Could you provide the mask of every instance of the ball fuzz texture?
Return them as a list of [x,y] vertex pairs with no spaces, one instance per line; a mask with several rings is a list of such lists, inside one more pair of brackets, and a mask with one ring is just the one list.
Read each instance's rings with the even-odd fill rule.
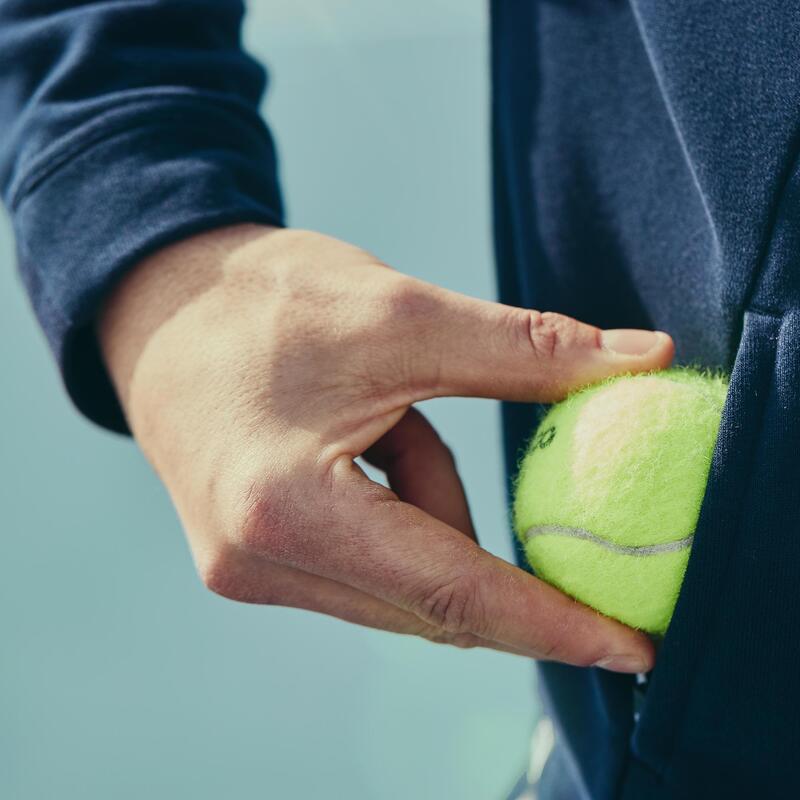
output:
[[728,385],[726,376],[683,367],[612,378],[576,392],[550,409],[528,445],[515,483],[513,525],[535,574],[580,601],[628,625],[661,636],[668,627],[684,575],[705,489]]

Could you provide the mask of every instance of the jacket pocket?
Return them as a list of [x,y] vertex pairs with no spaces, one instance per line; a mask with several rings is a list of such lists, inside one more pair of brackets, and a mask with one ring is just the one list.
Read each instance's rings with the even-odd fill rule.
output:
[[[800,312],[770,313],[751,309],[744,314],[744,322],[689,562],[673,618],[661,647],[631,739],[631,764],[623,777],[620,798],[744,797],[745,786],[759,787],[754,796],[765,797],[765,770],[775,770],[774,747],[785,750],[787,736],[799,731],[800,705],[780,713],[780,701],[765,698],[765,692],[785,692],[776,683],[776,675],[783,671],[791,682],[785,638],[800,638],[800,502],[791,503],[800,492],[800,424],[798,418],[800,382]],[[781,720],[764,725],[764,714],[776,709]],[[766,745],[753,741],[765,734],[774,741]],[[793,699],[800,703],[800,689],[793,689]],[[800,656],[793,641],[789,649]]]

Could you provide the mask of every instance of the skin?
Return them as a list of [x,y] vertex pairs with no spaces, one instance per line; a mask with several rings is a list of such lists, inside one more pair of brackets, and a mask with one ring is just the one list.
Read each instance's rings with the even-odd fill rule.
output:
[[[110,295],[97,322],[102,351],[135,438],[169,492],[183,526],[200,577],[210,590],[236,601],[306,608],[356,623],[463,647],[488,647],[525,656],[631,672],[647,671],[654,663],[653,645],[646,636],[596,613],[479,546],[452,453],[413,403],[433,397],[468,396],[521,401],[556,402],[573,388],[617,373],[667,367],[675,352],[669,335],[645,332],[604,332],[567,317],[474,299],[401,274],[361,249],[316,233],[239,224],[195,236],[157,252],[132,269]],[[360,455],[386,473],[391,489],[371,481],[353,460]]]

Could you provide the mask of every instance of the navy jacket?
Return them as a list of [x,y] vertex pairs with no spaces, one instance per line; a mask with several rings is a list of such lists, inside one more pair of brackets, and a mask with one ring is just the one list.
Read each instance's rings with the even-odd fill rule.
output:
[[[800,752],[800,593],[800,248],[800,7],[795,0],[496,0],[491,4],[496,250],[500,299],[507,303],[560,311],[603,327],[642,326],[668,330],[677,341],[678,360],[732,368],[731,384],[683,591],[645,693],[627,676],[542,662],[539,683],[561,743],[551,769],[560,769],[552,797],[633,800],[794,797],[794,759]],[[114,281],[148,252],[196,231],[237,221],[283,222],[272,142],[255,109],[264,87],[264,72],[239,48],[240,3],[229,0],[116,0],[109,2],[0,0],[0,185],[14,225],[20,271],[74,401],[84,414],[112,430],[127,430],[91,331],[96,309]],[[509,478],[537,414],[534,405],[504,404],[504,431]]]

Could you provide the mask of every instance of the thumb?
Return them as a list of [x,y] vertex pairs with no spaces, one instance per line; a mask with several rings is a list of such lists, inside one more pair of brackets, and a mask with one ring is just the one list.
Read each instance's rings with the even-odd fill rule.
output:
[[620,373],[645,371],[667,367],[674,357],[674,345],[670,336],[664,332],[635,329],[603,330],[562,314],[515,307],[476,299],[421,282],[431,294],[427,299],[426,325],[419,325],[403,339],[412,351],[410,361],[418,372],[413,381],[420,389],[419,399],[441,396],[476,396],[514,401],[549,402],[561,399],[573,389]]

